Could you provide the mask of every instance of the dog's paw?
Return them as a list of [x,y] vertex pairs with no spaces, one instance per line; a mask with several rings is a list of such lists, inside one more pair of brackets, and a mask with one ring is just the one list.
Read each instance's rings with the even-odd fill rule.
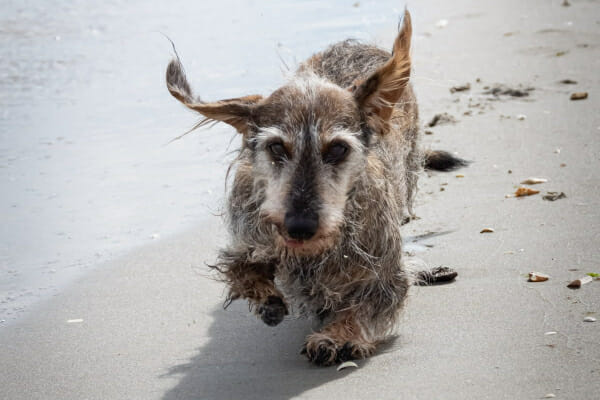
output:
[[284,318],[288,313],[287,307],[281,298],[276,296],[269,296],[264,304],[262,304],[259,306],[257,311],[261,318],[264,323],[270,326],[275,326],[279,324]]
[[341,363],[349,360],[362,359],[366,358],[370,356],[374,353],[375,347],[373,344],[366,343],[362,344],[347,342],[338,350],[336,362]]
[[338,347],[334,341],[325,337],[316,338],[312,334],[307,340],[302,349],[301,354],[305,354],[309,361],[320,366],[327,366],[332,365],[337,362]]
[[371,343],[360,343],[346,342],[341,346],[332,339],[322,334],[314,334],[309,336],[301,351],[307,357],[310,362],[320,366],[328,366],[337,363],[341,363],[349,360],[362,359],[370,356],[374,353],[375,345]]

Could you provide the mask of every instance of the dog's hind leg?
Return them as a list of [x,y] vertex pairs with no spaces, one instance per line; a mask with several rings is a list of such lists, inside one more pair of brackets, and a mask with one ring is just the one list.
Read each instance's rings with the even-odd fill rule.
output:
[[229,293],[225,304],[225,308],[234,300],[241,298],[247,299],[250,307],[267,325],[272,326],[279,324],[288,313],[288,309],[281,292],[275,287],[274,280],[275,263],[252,263],[247,261],[246,257],[223,251],[220,256],[218,265],[212,267],[220,272],[222,280],[229,285]]

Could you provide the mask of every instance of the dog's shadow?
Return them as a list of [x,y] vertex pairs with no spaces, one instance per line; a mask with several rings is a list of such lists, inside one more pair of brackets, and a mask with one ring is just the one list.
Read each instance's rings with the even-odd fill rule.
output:
[[[221,399],[225,400],[246,399],[287,399],[328,382],[344,377],[356,370],[352,367],[338,372],[335,367],[318,367],[311,364],[299,352],[307,334],[311,332],[311,324],[308,320],[288,318],[276,327],[268,327],[251,314],[243,301],[236,301],[226,311],[219,307],[212,312],[213,321],[208,332],[210,339],[208,343],[199,349],[199,353],[187,362],[171,367],[166,375],[179,377],[179,383],[164,395],[163,400],[186,399]],[[369,360],[361,360],[357,362],[362,368]]]

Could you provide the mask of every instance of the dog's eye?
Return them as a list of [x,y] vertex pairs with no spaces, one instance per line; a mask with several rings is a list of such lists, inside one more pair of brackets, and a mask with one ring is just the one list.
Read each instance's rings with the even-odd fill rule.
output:
[[330,145],[323,157],[324,162],[331,164],[336,164],[344,160],[348,152],[348,148],[345,144],[339,143],[335,143]]
[[281,161],[287,158],[287,152],[285,148],[282,143],[276,142],[269,145],[268,144],[268,148],[271,154],[275,160]]

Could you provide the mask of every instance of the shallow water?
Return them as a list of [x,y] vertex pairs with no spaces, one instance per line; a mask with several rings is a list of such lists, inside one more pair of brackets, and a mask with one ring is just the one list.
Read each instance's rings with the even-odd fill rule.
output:
[[[377,42],[382,32],[390,32],[396,26],[402,5],[392,2],[317,1],[262,1],[176,2],[120,1],[18,1],[3,1],[0,28],[0,165],[2,227],[0,231],[0,320],[14,320],[38,300],[55,293],[68,282],[119,253],[197,225],[211,213],[219,213],[222,203],[224,174],[237,142],[234,133],[224,125],[200,131],[165,146],[166,142],[193,126],[196,118],[169,96],[164,85],[164,69],[173,53],[164,33],[175,42],[193,85],[203,98],[211,100],[254,93],[266,94],[283,82],[286,65],[290,68],[316,50],[348,37]],[[384,35],[386,46],[391,44],[391,35]]]

